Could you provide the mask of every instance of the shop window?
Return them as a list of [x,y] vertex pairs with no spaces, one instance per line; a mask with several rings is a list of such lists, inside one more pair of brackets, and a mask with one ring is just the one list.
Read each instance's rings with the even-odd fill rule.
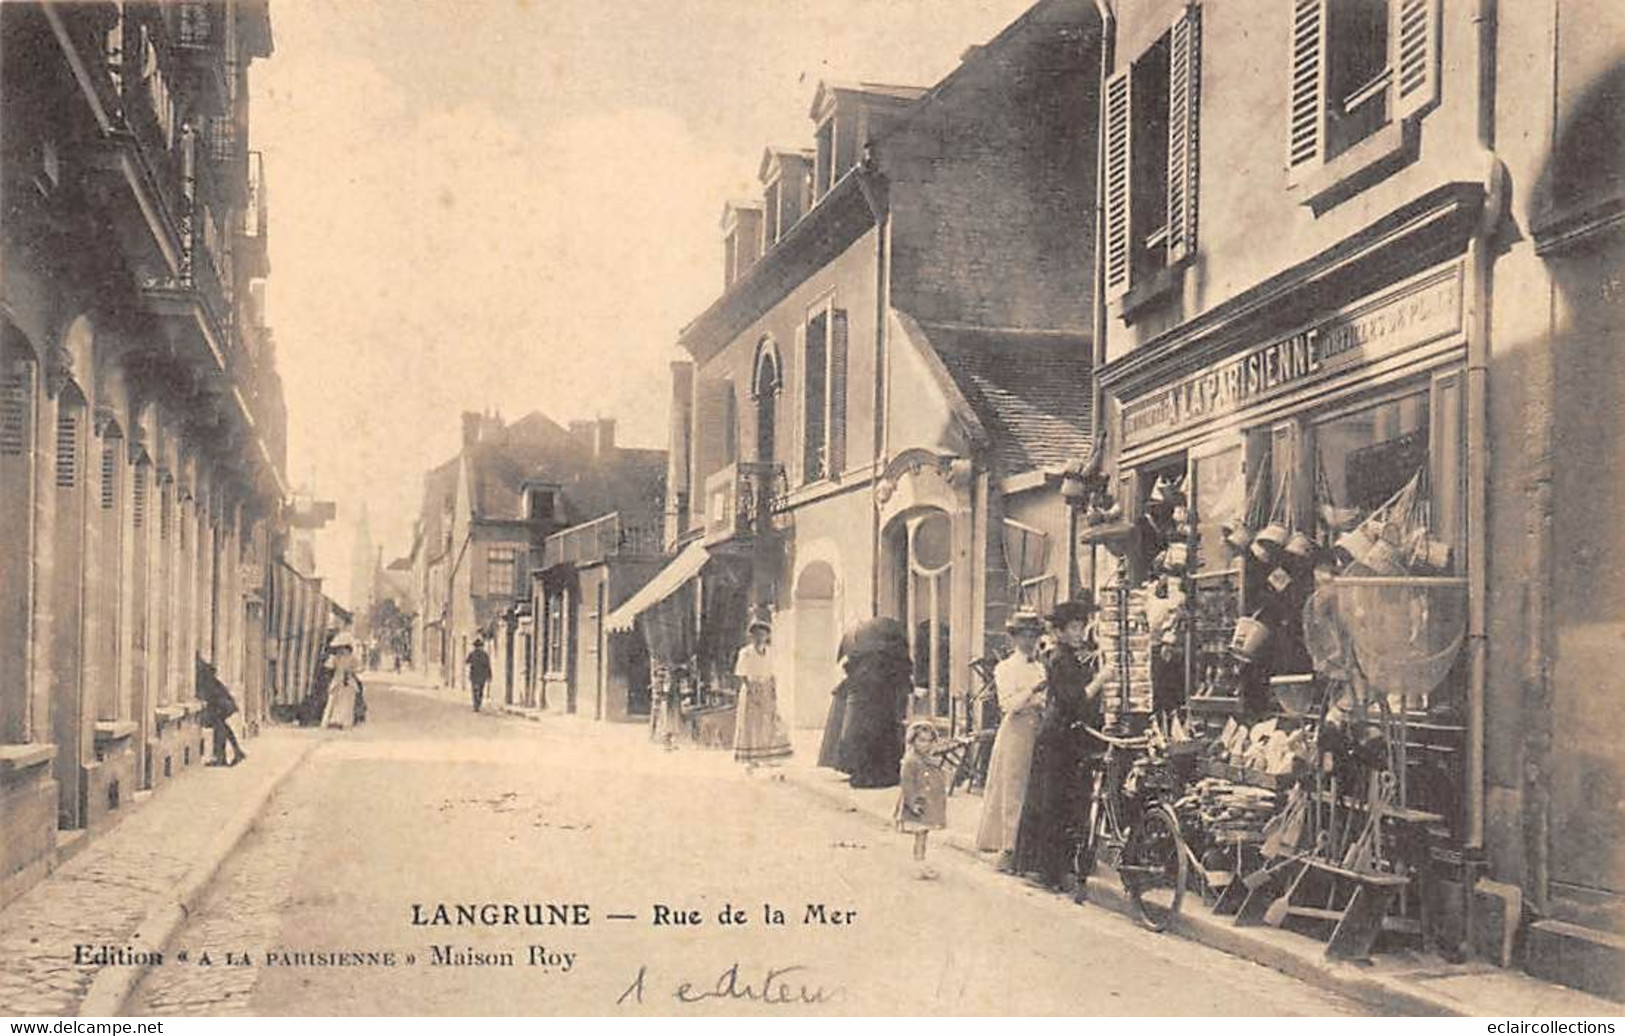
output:
[[1125,313],[1143,301],[1160,296],[1173,285],[1163,273],[1193,256],[1196,245],[1199,73],[1199,7],[1185,9],[1173,26],[1106,85],[1104,101],[1105,164],[1105,280],[1108,299],[1122,300]]
[[1324,204],[1363,185],[1414,150],[1414,141],[1405,140],[1405,125],[1419,119],[1438,100],[1438,0],[1294,0],[1292,7],[1287,149],[1289,182],[1304,189],[1306,204]]
[[486,595],[510,597],[514,594],[517,557],[517,548],[495,546],[487,548],[486,561]]
[[[1392,498],[1419,472],[1428,467],[1430,439],[1429,404],[1427,392],[1420,392],[1328,420],[1316,427],[1317,484],[1330,506],[1351,509],[1363,518]],[[1354,514],[1338,518],[1340,525],[1354,521]]]

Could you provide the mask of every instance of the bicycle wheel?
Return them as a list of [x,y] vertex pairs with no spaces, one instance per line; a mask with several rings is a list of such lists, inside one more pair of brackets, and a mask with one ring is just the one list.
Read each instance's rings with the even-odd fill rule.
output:
[[1080,904],[1085,902],[1087,881],[1093,872],[1100,848],[1111,835],[1107,815],[1108,811],[1101,789],[1101,775],[1097,774],[1093,783],[1090,816],[1091,822],[1073,848],[1072,870],[1076,880],[1073,891],[1074,902]]
[[1156,803],[1144,812],[1127,836],[1118,872],[1132,902],[1137,920],[1151,931],[1163,932],[1181,909],[1188,872],[1187,858],[1177,816],[1168,804]]

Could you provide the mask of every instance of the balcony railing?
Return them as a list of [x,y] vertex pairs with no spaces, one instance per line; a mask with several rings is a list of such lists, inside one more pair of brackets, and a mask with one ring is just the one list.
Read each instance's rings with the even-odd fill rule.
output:
[[775,518],[783,512],[788,489],[787,479],[782,465],[776,463],[738,462],[714,473],[705,480],[704,540],[710,546],[733,540],[768,534],[773,531]]
[[633,555],[659,555],[663,549],[663,537],[660,529],[652,525],[624,524],[617,512],[564,530],[548,537],[544,544],[543,567],[550,568],[562,564],[584,565],[598,563],[613,557]]

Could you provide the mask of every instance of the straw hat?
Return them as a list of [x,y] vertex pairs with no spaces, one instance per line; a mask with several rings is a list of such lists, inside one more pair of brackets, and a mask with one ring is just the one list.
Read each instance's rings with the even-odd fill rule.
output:
[[1028,609],[1019,609],[1012,614],[1005,625],[1006,633],[1013,634],[1024,632],[1041,633],[1043,629],[1043,622],[1041,618],[1035,611]]

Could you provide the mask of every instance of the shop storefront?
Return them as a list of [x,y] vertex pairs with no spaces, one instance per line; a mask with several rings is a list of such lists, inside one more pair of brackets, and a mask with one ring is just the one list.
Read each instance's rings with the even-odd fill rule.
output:
[[1463,647],[1468,604],[1465,574],[1464,265],[1459,259],[1248,341],[1193,343],[1189,356],[1104,379],[1116,459],[1109,490],[1082,517],[1081,541],[1095,549],[1102,660],[1112,672],[1108,709],[1120,723],[1156,715],[1159,732],[1201,745],[1180,809],[1216,908],[1257,924],[1260,904],[1275,904],[1270,919],[1361,955],[1387,934],[1455,943],[1467,879],[1465,841],[1469,709]]

